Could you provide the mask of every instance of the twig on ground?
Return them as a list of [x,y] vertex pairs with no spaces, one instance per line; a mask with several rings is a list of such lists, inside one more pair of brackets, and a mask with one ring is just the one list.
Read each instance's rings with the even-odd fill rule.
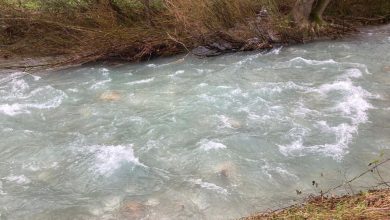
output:
[[353,178],[352,179],[345,182],[326,191],[325,193],[324,191],[324,195],[329,193],[334,190],[339,188],[356,180],[375,169],[385,163],[390,161],[390,158],[388,158],[377,164],[371,168],[365,171],[359,175]]

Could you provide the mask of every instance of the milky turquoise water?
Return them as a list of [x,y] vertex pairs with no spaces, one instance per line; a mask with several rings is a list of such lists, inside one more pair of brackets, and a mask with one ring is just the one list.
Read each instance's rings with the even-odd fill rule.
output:
[[[56,72],[27,74],[18,72],[0,75],[0,213],[2,219],[231,219],[244,216],[257,211],[289,205],[310,194],[335,186],[367,169],[367,164],[382,153],[389,158],[390,151],[390,26],[365,29],[359,35],[345,40],[313,43],[276,49],[266,53],[235,53],[214,58],[200,59],[189,56],[154,60],[147,63],[114,65],[95,64]],[[368,175],[352,185],[356,190],[377,183],[376,175]],[[390,178],[388,165],[381,169],[382,177]],[[334,193],[350,192],[342,187]],[[318,188],[312,186],[313,179],[319,183]],[[303,191],[302,195],[297,195],[296,190]]]

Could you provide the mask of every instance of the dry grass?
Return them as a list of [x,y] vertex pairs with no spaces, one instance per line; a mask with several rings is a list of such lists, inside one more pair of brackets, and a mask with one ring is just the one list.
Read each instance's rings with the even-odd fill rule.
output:
[[[281,37],[282,42],[299,42],[306,36],[290,26],[285,17],[295,0],[199,0],[195,2],[191,0],[151,0],[150,21],[146,15],[145,9],[140,0],[114,0],[118,5],[119,9],[112,8],[105,4],[100,5],[88,0],[81,1],[71,0],[52,0],[47,2],[43,0],[22,0],[23,6],[8,2],[19,2],[15,0],[0,0],[0,57],[36,57],[62,55],[72,57],[71,61],[80,63],[100,59],[112,58],[132,61],[137,60],[144,60],[159,56],[165,56],[184,52],[199,45],[205,45],[223,39],[237,43],[238,47],[243,47],[248,39],[256,37],[267,43],[270,32]],[[344,9],[352,5],[356,8],[356,4],[348,0],[331,6],[330,10],[333,14],[340,13],[337,9],[344,8],[342,13],[355,14]],[[256,14],[263,9],[267,9],[269,13],[268,22],[257,22]],[[368,4],[373,5],[382,4],[386,7],[380,7],[381,13],[390,12],[387,8],[390,1],[386,0],[373,0],[378,3]],[[325,29],[316,35],[325,35],[330,32]],[[367,11],[380,10],[376,6]],[[35,2],[33,6],[28,2]],[[45,2],[40,5],[36,2]]]
[[[246,0],[242,1],[226,0],[201,0],[195,4],[189,0],[165,0],[164,3],[151,9],[152,16],[151,24],[146,20],[144,8],[138,4],[132,7],[128,6],[122,8],[120,14],[106,5],[94,5],[78,9],[62,9],[58,11],[19,8],[13,5],[2,3],[0,10],[0,45],[2,45],[0,53],[6,56],[42,56],[65,55],[87,57],[91,60],[105,56],[114,57],[126,60],[140,60],[158,56],[170,55],[186,51],[184,45],[192,48],[203,43],[206,38],[216,32],[229,29],[240,23],[245,23],[247,19],[254,16],[256,12],[264,5],[262,0]],[[254,35],[247,27],[245,37]]]
[[286,209],[271,212],[261,213],[241,219],[244,220],[252,220],[275,219],[349,219],[366,219],[381,220],[390,219],[390,190],[388,189],[383,190],[371,191],[352,196],[332,197],[318,197],[310,198],[305,204],[293,206]]

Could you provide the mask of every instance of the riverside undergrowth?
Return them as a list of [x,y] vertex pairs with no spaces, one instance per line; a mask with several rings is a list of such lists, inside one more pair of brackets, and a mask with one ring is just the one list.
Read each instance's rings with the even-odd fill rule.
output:
[[167,56],[187,52],[198,46],[228,43],[233,51],[267,49],[276,44],[299,43],[320,37],[337,38],[354,30],[355,26],[362,24],[376,24],[389,21],[390,4],[387,0],[363,1],[335,1],[327,8],[325,19],[327,23],[320,27],[312,27],[307,30],[296,29],[289,19],[289,14],[294,4],[295,0],[199,0],[195,2],[190,0],[87,0],[80,1],[68,0],[53,0],[49,1],[35,0],[0,0],[0,54],[3,60],[15,57],[20,58],[30,58],[54,56],[60,55],[67,58],[59,62],[48,62],[57,65],[69,64],[111,59],[131,61],[147,60],[154,57]]

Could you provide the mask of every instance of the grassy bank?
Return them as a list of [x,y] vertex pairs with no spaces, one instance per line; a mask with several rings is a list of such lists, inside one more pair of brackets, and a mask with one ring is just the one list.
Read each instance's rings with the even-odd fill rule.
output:
[[227,43],[232,51],[252,50],[269,48],[276,44],[281,44],[301,42],[319,37],[337,38],[351,31],[357,26],[367,24],[376,24],[390,21],[390,2],[386,0],[375,0],[371,1],[357,0],[334,1],[327,9],[325,18],[328,23],[324,27],[304,31],[296,29],[289,19],[289,14],[296,0],[199,0],[195,2],[191,0],[150,0],[148,5],[142,0],[5,0],[0,0],[0,54],[2,59],[17,58],[29,58],[61,55],[68,58],[58,65],[65,63],[80,63],[97,60],[116,59],[131,61],[147,60],[154,57],[165,56],[186,52],[200,45],[204,45],[216,48]]
[[[242,220],[284,219],[369,219],[375,220],[380,219],[390,219],[390,186],[388,181],[384,179],[379,168],[390,161],[390,158],[384,158],[384,153],[381,153],[380,157],[374,160],[368,164],[368,169],[360,174],[348,180],[347,179],[341,184],[325,191],[321,190],[319,195],[307,197],[304,202],[300,203],[281,209],[257,213],[241,219]],[[352,183],[367,175],[371,175],[376,178],[377,183],[370,187],[372,189],[364,192],[360,191],[357,195],[353,188]],[[334,196],[335,190],[347,186],[350,191],[346,190],[347,194],[342,196]],[[313,187],[317,184],[314,180],[313,182]],[[303,193],[297,190],[298,194]]]
[[321,197],[321,196],[309,198],[307,202],[301,205],[294,206],[281,210],[256,214],[252,216],[241,219],[244,220],[252,220],[275,219],[371,219],[375,220],[386,219],[390,219],[390,191],[388,188],[383,190],[378,190],[359,193],[359,194],[350,196],[334,197]]

